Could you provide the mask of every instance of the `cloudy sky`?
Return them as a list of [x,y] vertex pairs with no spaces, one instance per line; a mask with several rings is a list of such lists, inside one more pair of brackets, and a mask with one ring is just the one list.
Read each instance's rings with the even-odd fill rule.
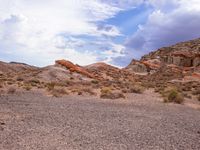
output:
[[103,61],[118,66],[124,66],[128,64],[132,58],[139,58],[144,54],[161,47],[173,44],[178,42],[192,39],[200,37],[200,0],[0,0],[0,60],[5,61],[14,61],[23,62],[38,66],[43,66],[53,64],[55,59],[66,59],[81,65],[85,65],[99,61]]

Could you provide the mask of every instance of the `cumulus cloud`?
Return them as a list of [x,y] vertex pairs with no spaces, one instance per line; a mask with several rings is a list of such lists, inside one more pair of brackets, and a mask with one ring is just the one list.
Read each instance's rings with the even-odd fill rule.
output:
[[155,0],[149,0],[148,3],[154,7],[154,11],[149,15],[147,22],[143,25],[139,25],[138,30],[131,37],[127,39],[126,44],[129,54],[136,57],[138,56],[138,50],[140,55],[156,49],[160,47],[167,46],[182,41],[189,40],[194,38],[198,38],[200,36],[200,32],[199,28],[200,24],[200,1],[196,0],[189,0],[191,1],[183,0],[170,0],[172,1],[164,0],[159,1]]
[[55,59],[62,58],[68,59],[75,62],[83,65],[95,62],[98,56],[96,53],[85,50],[80,52],[75,49],[84,45],[86,42],[77,36],[85,35],[93,37],[100,37],[105,36],[107,37],[120,36],[120,32],[117,27],[110,25],[106,25],[100,28],[98,22],[111,18],[117,14],[122,9],[115,6],[102,2],[99,0],[76,0],[72,1],[60,0],[28,0],[8,0],[10,1],[0,0],[1,5],[0,6],[0,52],[1,60],[9,61],[11,57],[18,61],[25,61],[32,64],[43,66],[53,62]]
[[[98,61],[103,61],[119,65],[123,65],[128,64],[133,57],[138,58],[142,55],[152,50],[178,42],[195,38],[200,37],[200,0],[194,0],[123,0],[119,1],[109,0],[75,0],[71,1],[63,0],[0,0],[0,59],[6,61],[21,61],[32,64],[42,66],[53,63],[55,59],[64,58],[79,64],[84,65]],[[147,11],[149,14],[145,24],[138,25],[137,31],[127,38],[123,44],[119,44],[125,36],[117,25],[107,23],[106,20],[114,17],[119,13],[135,7],[141,4],[145,5],[152,11]],[[118,36],[120,39],[115,40]]]

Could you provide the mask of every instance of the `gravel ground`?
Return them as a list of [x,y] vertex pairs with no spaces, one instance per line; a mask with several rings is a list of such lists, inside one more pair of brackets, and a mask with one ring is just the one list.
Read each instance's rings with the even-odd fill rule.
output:
[[156,95],[153,95],[147,92],[147,93],[140,95],[131,95],[125,100],[101,100],[96,98],[67,96],[62,98],[56,98],[44,96],[42,94],[34,93],[19,94],[0,97],[0,150],[77,150],[144,150],[193,150],[200,150],[200,111],[188,107],[183,105],[167,104],[162,103]]

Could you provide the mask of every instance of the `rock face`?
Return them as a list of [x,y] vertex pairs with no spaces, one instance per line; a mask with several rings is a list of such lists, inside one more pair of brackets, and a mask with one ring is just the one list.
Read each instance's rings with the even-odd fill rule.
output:
[[200,52],[198,53],[194,52],[193,54],[192,49],[190,53],[188,49],[188,51],[184,51],[180,50],[181,51],[176,51],[169,54],[165,56],[163,56],[161,57],[161,61],[164,63],[172,64],[182,67],[196,67],[200,65]]
[[154,72],[164,65],[174,65],[178,67],[186,67],[195,68],[199,66],[200,66],[200,39],[197,39],[189,41],[180,43],[179,43],[170,47],[167,47],[161,48],[156,51],[152,52],[147,55],[143,56],[140,61],[133,60],[130,64],[126,69],[131,70],[134,72],[138,73],[145,72]]
[[148,71],[148,67],[140,61],[135,60],[134,58],[131,63],[127,66],[127,70],[132,71],[138,73],[147,73]]
[[161,67],[161,63],[160,60],[156,59],[151,59],[153,60],[148,60],[142,61],[132,60],[132,61],[126,68],[127,70],[132,71],[136,73],[143,73],[147,74],[148,73],[152,73],[157,70]]
[[132,79],[133,77],[133,73],[132,75],[129,71],[115,67],[105,63],[101,62],[99,63],[97,63],[89,65],[84,67],[87,71],[93,74],[96,79],[101,80],[109,80],[117,82],[118,81],[123,79],[127,79],[134,80]]
[[69,61],[65,60],[58,60],[55,62],[58,66],[59,65],[68,69],[72,72],[76,72],[80,74],[84,75],[91,78],[94,78],[94,76],[85,69],[83,67],[76,65]]

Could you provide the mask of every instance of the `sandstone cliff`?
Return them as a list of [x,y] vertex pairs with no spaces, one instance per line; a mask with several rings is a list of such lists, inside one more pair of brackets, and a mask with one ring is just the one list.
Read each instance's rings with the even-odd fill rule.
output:
[[164,65],[174,65],[183,69],[183,70],[187,68],[193,69],[199,66],[200,66],[200,39],[197,39],[189,41],[180,43],[179,43],[175,45],[168,47],[161,48],[156,51],[152,52],[147,55],[143,56],[139,61],[134,60],[128,65],[126,69],[130,70],[137,73],[151,73],[156,71]]

